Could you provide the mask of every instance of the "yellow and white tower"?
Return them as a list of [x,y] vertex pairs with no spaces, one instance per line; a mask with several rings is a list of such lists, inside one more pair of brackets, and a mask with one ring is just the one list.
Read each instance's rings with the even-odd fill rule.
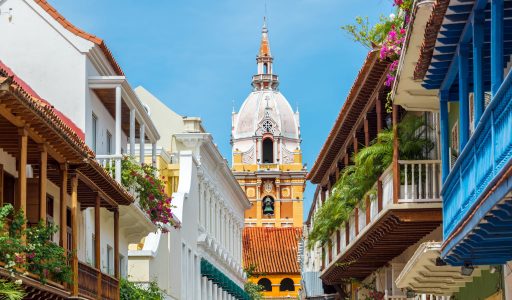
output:
[[303,196],[306,172],[302,160],[299,118],[299,113],[294,111],[287,100],[278,89],[279,83],[278,76],[273,73],[273,58],[271,54],[268,36],[268,29],[264,23],[260,49],[257,58],[257,74],[252,77],[252,84],[253,90],[246,99],[238,113],[233,112],[232,119],[232,151],[233,171],[240,184],[253,204],[252,208],[246,211],[245,218],[246,226],[283,227],[302,227],[303,219]]
[[294,111],[284,96],[280,93],[278,76],[274,74],[273,63],[266,24],[263,25],[262,38],[257,60],[257,74],[252,77],[252,91],[242,105],[239,112],[232,115],[232,151],[233,173],[253,205],[245,213],[245,226],[243,234],[243,263],[246,268],[252,267],[259,277],[250,279],[264,287],[264,295],[266,299],[296,297],[300,288],[300,267],[297,261],[298,244],[302,234],[303,212],[303,196],[305,184],[306,171],[302,162],[299,113]]

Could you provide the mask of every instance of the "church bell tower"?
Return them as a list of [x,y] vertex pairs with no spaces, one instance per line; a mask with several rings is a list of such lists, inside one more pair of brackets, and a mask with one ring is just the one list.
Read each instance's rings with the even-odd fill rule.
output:
[[245,218],[246,227],[302,227],[303,219],[303,194],[305,186],[305,178],[307,173],[302,162],[299,113],[294,111],[287,100],[279,90],[279,77],[274,73],[273,58],[271,53],[267,26],[264,20],[259,51],[256,58],[257,66],[257,73],[252,76],[252,91],[242,105],[239,111],[232,114],[232,168],[235,176],[246,193],[252,204],[252,208],[246,211]]

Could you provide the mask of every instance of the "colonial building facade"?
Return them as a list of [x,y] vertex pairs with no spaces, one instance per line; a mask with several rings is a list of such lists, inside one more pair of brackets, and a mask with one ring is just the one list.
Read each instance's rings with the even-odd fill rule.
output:
[[[510,228],[511,194],[511,138],[512,118],[510,92],[511,75],[510,70],[510,38],[506,29],[512,24],[507,16],[510,9],[510,1],[469,1],[462,7],[458,1],[437,0],[429,10],[417,15],[420,26],[414,25],[400,68],[402,74],[396,88],[396,98],[398,104],[412,108],[420,107],[440,113],[440,146],[442,173],[441,195],[443,202],[443,239],[420,245],[405,266],[396,283],[403,288],[461,299],[512,299],[511,252],[512,236],[506,228]],[[428,1],[419,1],[424,7]]]
[[[37,227],[39,231],[30,236],[22,233],[23,243],[27,243],[29,251],[42,251],[41,255],[50,255],[48,248],[37,250],[38,244],[30,240],[42,232],[40,226],[55,225],[60,229],[48,238],[63,249],[60,266],[56,264],[57,259],[46,257],[56,267],[36,276],[41,260],[33,260],[26,267],[22,264],[15,266],[20,273],[9,271],[10,256],[26,257],[19,247],[3,250],[0,269],[0,278],[20,280],[27,299],[66,299],[70,298],[97,299],[119,299],[119,281],[122,271],[121,248],[124,237],[120,233],[120,211],[133,203],[134,199],[94,158],[94,152],[87,146],[82,138],[83,134],[74,123],[61,112],[51,106],[51,102],[43,98],[0,61],[0,129],[1,133],[0,146],[0,207],[10,205],[21,212],[26,222],[23,227]],[[84,221],[88,212],[94,225],[92,249],[87,247],[90,240]],[[68,262],[71,270],[71,283],[63,284],[58,274]],[[5,233],[6,228],[2,228],[3,243],[14,245],[15,236]],[[69,262],[64,255],[68,250],[70,254]],[[8,223],[2,215],[3,227]]]
[[[147,111],[130,86],[123,72],[103,40],[76,27],[45,0],[9,1],[0,2],[1,11],[9,11],[9,18],[0,18],[0,31],[9,47],[0,47],[0,58],[37,93],[37,98],[49,100],[49,105],[70,121],[71,127],[92,152],[98,166],[108,178],[102,180],[114,180],[119,188],[133,199],[123,205],[106,207],[100,202],[101,209],[84,202],[87,198],[80,199],[80,179],[78,183],[80,207],[75,218],[78,225],[79,241],[77,248],[80,269],[77,273],[80,279],[96,282],[99,274],[104,272],[106,281],[112,284],[117,292],[108,297],[118,297],[119,286],[117,279],[127,276],[128,245],[136,242],[158,228],[140,208],[137,201],[133,201],[134,193],[129,194],[121,184],[121,161],[124,155],[135,157],[135,145],[140,144],[140,149],[146,149],[145,144],[156,145],[159,135],[151,120]],[[100,287],[89,283],[87,297],[94,297],[101,294]],[[99,199],[108,199],[109,195],[101,191],[100,186],[92,186],[90,197],[95,191]],[[52,188],[53,204],[57,203],[58,188],[48,183],[48,191]],[[61,218],[66,216],[65,206],[61,206]],[[112,195],[110,200],[116,201],[118,196]],[[95,181],[84,181],[91,186]],[[59,199],[66,197],[64,192]]]
[[274,71],[266,24],[263,25],[261,45],[257,57],[257,74],[252,77],[252,91],[242,105],[239,112],[232,115],[232,169],[237,179],[253,206],[245,212],[244,249],[244,266],[254,266],[257,273],[266,275],[257,279],[264,288],[264,295],[268,297],[296,296],[300,286],[300,272],[297,260],[297,249],[302,225],[303,199],[306,172],[302,161],[299,112],[294,112],[287,99],[279,92],[279,80]]
[[[391,89],[384,84],[390,63],[379,58],[380,48],[369,51],[329,135],[307,178],[318,186],[305,228],[306,244],[320,218],[318,214],[329,202],[339,201],[337,191],[340,181],[348,174],[346,170],[356,166],[356,156],[367,148],[377,144],[390,150],[387,155],[389,160],[375,176],[375,181],[353,207],[349,208],[346,218],[338,224],[335,230],[330,231],[326,241],[312,244],[311,249],[305,252],[304,263],[306,292],[304,296],[309,299],[338,296],[359,299],[379,293],[384,299],[408,299],[407,290],[397,286],[396,281],[404,267],[420,243],[442,239],[441,227],[442,217],[440,193],[440,161],[438,157],[438,119],[436,114],[422,110],[408,111],[394,104],[391,114],[385,108],[386,97]],[[421,133],[421,139],[428,141],[412,155],[403,154],[400,134],[407,131],[407,126],[411,126],[414,135]],[[414,126],[407,125],[407,120],[416,120]],[[323,289],[317,281],[317,276],[322,280]],[[387,140],[381,133],[393,136]]]
[[142,87],[137,87],[136,92],[139,98],[146,103],[152,119],[163,137],[158,143],[156,154],[157,168],[160,175],[167,184],[167,191],[172,194],[175,207],[175,217],[179,220],[180,228],[168,228],[168,233],[157,232],[149,234],[141,243],[131,246],[129,253],[129,269],[130,279],[141,284],[156,280],[161,289],[165,291],[168,299],[191,299],[246,300],[247,296],[244,291],[245,274],[242,267],[242,234],[244,211],[250,207],[250,203],[234,177],[226,162],[213,142],[211,135],[205,132],[200,118],[180,116]]

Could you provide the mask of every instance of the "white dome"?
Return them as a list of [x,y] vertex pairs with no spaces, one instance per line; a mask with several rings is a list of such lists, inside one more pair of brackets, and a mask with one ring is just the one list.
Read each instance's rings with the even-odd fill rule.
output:
[[247,138],[255,136],[261,136],[265,131],[270,132],[275,136],[281,136],[286,138],[298,140],[300,134],[298,114],[294,113],[289,103],[286,99],[279,91],[273,90],[258,90],[251,93],[244,102],[239,112],[235,117],[234,121],[233,136],[234,140],[243,138]]

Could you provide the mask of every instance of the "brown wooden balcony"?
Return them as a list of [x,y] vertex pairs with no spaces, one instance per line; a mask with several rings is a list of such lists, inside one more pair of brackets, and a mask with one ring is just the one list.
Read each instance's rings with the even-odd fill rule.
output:
[[109,300],[115,300],[119,299],[119,281],[116,279],[108,275],[103,273],[97,269],[79,261],[78,283],[78,287],[80,296],[92,299],[98,299],[99,295],[101,295],[100,299]]

